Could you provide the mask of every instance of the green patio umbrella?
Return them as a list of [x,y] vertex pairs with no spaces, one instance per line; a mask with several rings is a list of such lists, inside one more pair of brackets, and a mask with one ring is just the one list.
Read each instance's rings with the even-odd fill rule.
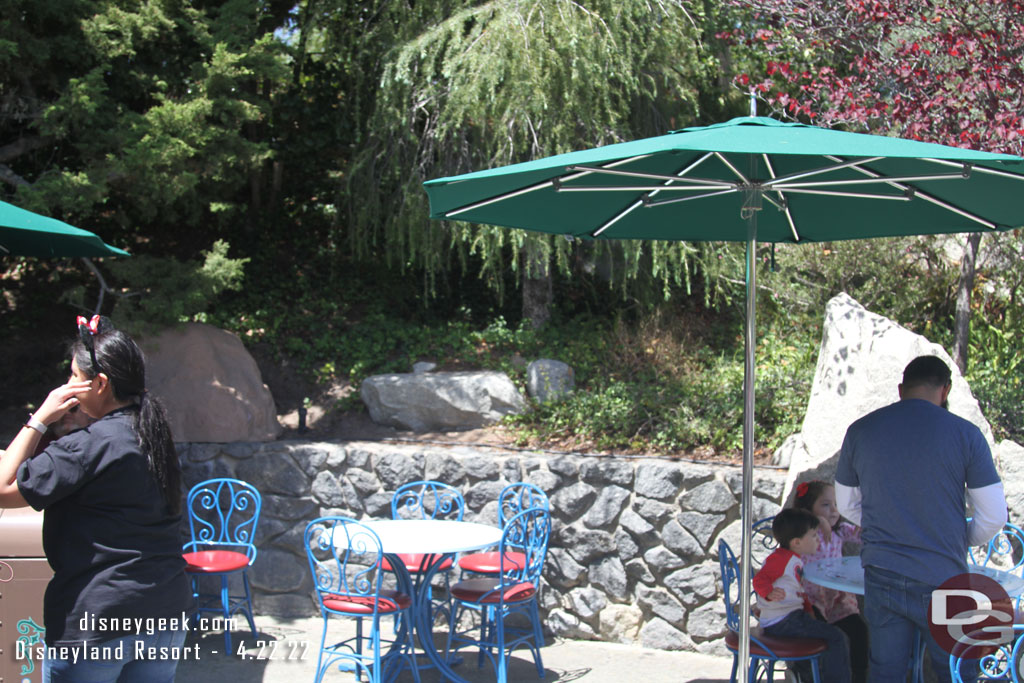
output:
[[126,256],[128,252],[106,244],[94,233],[74,227],[59,220],[40,215],[5,202],[0,201],[0,255],[14,255],[38,257],[83,257]]
[[433,218],[498,225],[588,239],[624,239],[746,242],[746,293],[741,576],[740,670],[745,672],[749,658],[749,610],[754,394],[755,250],[758,241],[802,243],[893,236],[1005,230],[1024,225],[1024,159],[897,138],[851,133],[750,115],[712,126],[687,128],[667,135],[564,154],[509,166],[425,182]]

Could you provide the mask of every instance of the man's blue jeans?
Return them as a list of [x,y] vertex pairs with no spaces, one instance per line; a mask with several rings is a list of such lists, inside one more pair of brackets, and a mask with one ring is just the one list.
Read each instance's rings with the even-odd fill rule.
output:
[[158,648],[153,652],[160,653],[159,648],[181,648],[186,638],[186,630],[125,636],[101,643],[98,647],[105,653],[121,652],[123,656],[101,659],[93,658],[83,659],[80,653],[77,663],[69,659],[44,659],[42,670],[42,683],[173,683],[179,656],[176,650],[171,657],[136,658],[136,642],[141,642],[144,654],[150,648]]
[[851,683],[851,670],[848,639],[841,629],[817,618],[802,610],[795,610],[780,621],[762,629],[766,635],[785,638],[818,638],[826,641],[828,649],[820,656],[821,681],[829,683]]
[[[904,682],[916,648],[917,638],[921,637],[931,658],[933,671],[938,681],[944,683],[950,681],[949,654],[937,644],[930,631],[927,613],[934,587],[880,568],[868,566],[865,570],[865,616],[870,632],[870,656],[869,677],[872,683]],[[973,681],[974,677],[964,672],[964,682]]]

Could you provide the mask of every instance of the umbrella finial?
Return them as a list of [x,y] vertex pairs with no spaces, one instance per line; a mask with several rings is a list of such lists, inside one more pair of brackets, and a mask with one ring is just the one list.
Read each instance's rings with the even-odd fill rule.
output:
[[750,117],[756,117],[757,115],[756,97],[754,92],[752,90],[750,93],[750,106],[749,113]]

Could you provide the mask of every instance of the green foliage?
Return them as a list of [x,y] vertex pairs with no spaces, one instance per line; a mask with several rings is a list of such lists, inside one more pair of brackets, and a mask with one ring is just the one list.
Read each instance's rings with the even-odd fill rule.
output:
[[117,281],[125,285],[110,316],[118,327],[132,333],[150,333],[165,327],[201,318],[218,295],[225,290],[237,290],[241,284],[243,269],[248,259],[232,259],[227,256],[229,245],[223,241],[217,241],[208,252],[202,252],[203,260],[182,262],[173,259],[144,256],[116,260],[109,265]]

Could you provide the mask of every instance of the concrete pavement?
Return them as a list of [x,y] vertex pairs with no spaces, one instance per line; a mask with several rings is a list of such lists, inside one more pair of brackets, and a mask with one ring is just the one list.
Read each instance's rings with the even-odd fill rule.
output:
[[[183,658],[179,662],[175,683],[228,683],[245,682],[302,683],[314,680],[322,625],[321,618],[290,619],[256,616],[259,643],[254,641],[247,627],[233,634],[233,649],[237,652],[241,640],[247,656],[224,656],[223,632],[190,633]],[[727,683],[732,659],[691,653],[660,651],[633,646],[585,641],[550,639],[542,651],[545,675],[540,679],[527,650],[515,651],[510,664],[509,681],[552,683],[556,682],[617,683]],[[455,670],[472,683],[494,682],[496,676],[488,664],[478,669],[474,659],[470,658]],[[352,673],[331,670],[324,678],[325,683],[354,681]],[[342,634],[348,620],[332,619],[330,635]],[[421,674],[422,683],[440,682],[437,671],[424,670]],[[399,679],[400,683],[412,682],[412,676],[405,671]]]

